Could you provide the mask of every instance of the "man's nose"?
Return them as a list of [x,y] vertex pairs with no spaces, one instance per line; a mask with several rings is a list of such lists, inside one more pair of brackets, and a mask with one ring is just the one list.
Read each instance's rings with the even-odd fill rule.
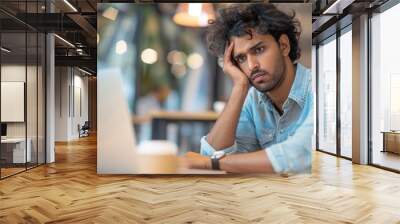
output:
[[251,56],[248,58],[248,62],[249,70],[251,71],[255,70],[259,68],[259,63],[257,59],[255,58],[257,57]]

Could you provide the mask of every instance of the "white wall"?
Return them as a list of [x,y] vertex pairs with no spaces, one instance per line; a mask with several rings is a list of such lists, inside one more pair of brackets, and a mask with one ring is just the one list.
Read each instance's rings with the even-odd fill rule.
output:
[[[29,76],[31,74],[36,74],[36,67],[31,66],[25,67],[25,65],[9,64],[11,65],[1,65],[1,81],[5,82],[10,81],[26,82],[25,77],[27,72],[30,86],[36,86],[36,81],[32,80]],[[7,122],[7,137],[25,137],[25,122]],[[31,105],[27,105],[28,107],[30,106],[29,110],[27,114],[27,118],[28,122],[34,121],[36,124],[36,113],[30,113],[36,110],[37,103]],[[36,88],[27,88],[27,103],[36,102]],[[28,127],[28,137],[30,137],[29,134],[36,130],[36,125],[30,124]],[[29,130],[30,126],[34,129]],[[3,111],[7,108],[2,108]]]
[[69,69],[66,67],[56,67],[55,70],[55,141],[68,141],[68,117],[70,116],[68,111],[69,107],[69,96],[68,96],[70,80],[69,73]]
[[[18,81],[25,82],[25,79],[26,69],[25,65],[19,65],[15,64],[17,65],[2,65],[1,68],[1,81]],[[25,137],[25,123],[23,122],[15,122],[11,123],[7,123],[7,137]],[[32,69],[32,67],[28,67],[28,71]],[[2,108],[0,109],[4,110],[7,108]]]
[[[32,154],[33,162],[37,162],[35,158],[39,158],[39,163],[44,163],[44,144],[45,146],[44,137],[45,132],[44,129],[45,122],[44,113],[44,85],[43,81],[44,75],[42,72],[42,67],[30,66],[29,64],[26,68],[25,64],[5,64],[1,66],[1,82],[24,82],[26,85],[26,105],[22,109],[24,113],[26,112],[27,117],[25,121],[21,122],[6,122],[7,126],[7,137],[12,138],[24,138],[25,134],[29,140]],[[6,110],[11,108],[3,108],[0,110]],[[40,153],[38,157],[36,153]]]
[[[20,81],[25,82],[25,78],[26,70],[25,65],[2,65],[1,68],[1,80],[4,81]],[[7,137],[25,137],[25,123],[23,122],[14,122],[10,123],[7,123]],[[28,67],[28,70],[32,69]],[[3,110],[7,108],[1,108]]]
[[[78,128],[78,124],[83,125],[88,119],[88,78],[82,75],[85,75],[75,68],[69,67],[56,67],[55,98],[55,141],[67,141],[79,138]],[[81,114],[79,108],[80,104],[81,106]]]

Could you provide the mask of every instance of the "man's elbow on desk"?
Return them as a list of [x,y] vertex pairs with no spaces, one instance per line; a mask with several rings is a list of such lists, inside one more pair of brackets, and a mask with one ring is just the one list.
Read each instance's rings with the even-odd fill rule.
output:
[[[280,155],[275,152],[277,150],[264,149],[253,152],[230,154],[225,156],[219,160],[220,169],[230,173],[276,173],[281,174],[296,173],[300,173],[309,171],[311,167],[311,150],[307,149],[304,147],[298,155],[292,155],[289,159],[286,155],[280,154]],[[187,164],[189,168],[206,169],[211,169],[211,160],[209,156],[204,156],[190,151],[186,156]]]

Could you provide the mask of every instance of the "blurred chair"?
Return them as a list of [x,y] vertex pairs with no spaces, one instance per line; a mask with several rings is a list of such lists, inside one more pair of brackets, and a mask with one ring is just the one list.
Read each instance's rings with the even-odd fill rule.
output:
[[78,125],[79,138],[83,137],[87,137],[89,135],[89,131],[90,127],[89,121],[85,121],[84,125],[81,128],[79,124]]

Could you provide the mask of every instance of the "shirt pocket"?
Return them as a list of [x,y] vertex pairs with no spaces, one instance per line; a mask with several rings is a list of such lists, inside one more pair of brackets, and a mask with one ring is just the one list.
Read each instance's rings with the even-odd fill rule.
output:
[[274,139],[275,131],[274,129],[262,129],[259,137],[260,145],[263,148],[265,148],[273,143]]

